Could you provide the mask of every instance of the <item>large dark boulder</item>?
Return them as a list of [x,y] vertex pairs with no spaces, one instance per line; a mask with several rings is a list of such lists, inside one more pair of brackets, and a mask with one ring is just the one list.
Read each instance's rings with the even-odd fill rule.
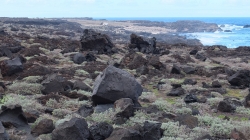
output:
[[131,43],[129,47],[135,49],[135,48],[139,50],[140,52],[145,53],[153,53],[157,52],[156,49],[156,39],[155,37],[151,38],[144,38],[140,36],[138,36],[135,34],[131,34],[130,37],[130,43]]
[[180,67],[175,64],[174,64],[171,71],[172,74],[181,74],[181,70]]
[[248,70],[241,70],[239,71],[228,78],[228,82],[233,86],[249,87],[250,79],[250,71]]
[[81,38],[81,51],[96,51],[100,54],[107,53],[112,53],[112,49],[114,46],[114,45],[109,37],[105,34],[98,33],[93,30],[89,29],[85,29],[84,32],[83,36]]
[[73,58],[73,62],[77,64],[80,64],[84,62],[85,60],[86,62],[86,60],[85,56],[81,53],[78,53],[74,55]]
[[89,128],[90,134],[90,138],[93,140],[103,140],[109,137],[110,135],[113,131],[113,126],[105,122],[101,122],[101,123],[96,124],[92,126]]
[[13,58],[15,59],[7,60],[3,61],[0,63],[1,73],[4,76],[10,76],[19,72],[22,72],[24,68],[23,67],[22,60],[18,57]]
[[66,91],[65,92],[70,90],[73,89],[73,83],[64,79],[64,78],[58,75],[54,74],[50,75],[48,75],[46,79],[42,82],[43,87],[44,85],[44,90],[43,88],[42,93],[46,95],[52,93],[58,93],[62,92]]
[[117,100],[121,99],[122,98],[129,98],[133,100],[133,102],[137,102],[138,101],[138,97],[141,95],[143,90],[141,86],[131,74],[123,70],[116,68],[113,66],[108,66],[103,72],[103,73],[98,76],[95,81],[94,86],[92,100],[95,104],[104,104],[113,103]]
[[9,57],[10,58],[11,58],[13,54],[12,53],[9,48],[5,47],[1,47],[3,48],[0,48],[0,57],[5,56]]
[[233,112],[235,111],[237,107],[242,106],[244,105],[240,102],[242,101],[240,101],[235,98],[228,98],[230,97],[226,98],[222,101],[220,101],[218,106],[217,109],[222,112]]
[[55,128],[53,122],[53,120],[49,119],[45,119],[41,120],[32,130],[31,133],[36,136],[38,136],[42,134],[46,134],[51,133],[54,129]]
[[163,63],[160,62],[159,56],[153,56],[151,57],[150,57],[148,61],[149,61],[148,64],[152,66],[156,69],[160,70],[164,70],[165,69],[165,65],[164,67]]
[[2,122],[0,122],[0,140],[9,140],[9,136],[4,127],[2,124]]
[[180,88],[173,89],[168,93],[166,94],[169,96],[180,96],[185,94],[185,90],[183,88],[179,87]]
[[202,54],[198,53],[195,55],[195,58],[201,61],[206,61],[207,58]]
[[189,54],[192,55],[196,55],[198,51],[199,50],[193,49],[195,50],[191,50]]
[[3,124],[6,127],[10,127],[14,126],[15,128],[24,130],[25,131],[29,131],[30,129],[29,125],[28,124],[27,120],[23,113],[22,108],[20,105],[17,105],[13,107],[8,107],[2,106],[1,109],[2,111],[0,115],[0,120]]
[[52,140],[88,140],[88,139],[90,135],[88,128],[88,124],[87,123],[84,119],[80,118],[72,118],[71,120],[63,122],[64,123],[60,124],[53,130],[52,135]]
[[188,66],[186,66],[181,69],[187,74],[194,74],[196,70],[194,67]]
[[142,134],[144,139],[147,140],[159,140],[162,136],[161,123],[153,123],[146,121],[144,124],[143,128],[143,132]]
[[117,100],[114,104],[115,108],[119,108],[121,110],[115,115],[121,117],[128,118],[134,115],[134,111],[135,111],[134,107],[134,103],[133,103],[132,99],[128,98],[124,98]]
[[196,95],[192,94],[190,94],[186,95],[186,97],[184,98],[184,102],[187,103],[191,103],[198,102],[198,99]]

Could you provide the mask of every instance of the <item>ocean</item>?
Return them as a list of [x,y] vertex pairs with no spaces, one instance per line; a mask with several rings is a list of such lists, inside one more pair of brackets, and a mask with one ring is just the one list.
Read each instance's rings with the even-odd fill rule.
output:
[[[235,48],[241,46],[250,46],[250,28],[243,28],[244,25],[250,25],[250,17],[214,17],[216,18],[210,17],[186,17],[180,18],[182,17],[164,18],[152,18],[148,17],[150,18],[94,18],[97,19],[118,20],[146,20],[155,21],[170,22],[174,22],[180,20],[197,20],[209,23],[215,23],[219,25],[219,26],[224,25],[226,26],[220,28],[223,30],[223,31],[217,31],[212,33],[210,32],[189,33],[182,33],[179,35],[185,36],[192,39],[195,38],[200,40],[203,45],[223,45],[228,47],[229,48]],[[233,32],[224,32],[224,29],[225,30],[230,30]]]

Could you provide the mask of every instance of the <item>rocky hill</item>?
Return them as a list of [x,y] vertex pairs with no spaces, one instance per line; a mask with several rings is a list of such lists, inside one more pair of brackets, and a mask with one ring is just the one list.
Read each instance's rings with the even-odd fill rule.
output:
[[[0,91],[0,103],[1,107],[0,116],[0,139],[21,140],[133,140],[173,140],[177,139],[190,140],[212,139],[216,140],[223,139],[240,139],[245,140],[250,139],[249,131],[250,99],[249,89],[250,75],[250,48],[244,46],[232,49],[219,45],[203,47],[199,42],[194,43],[190,40],[176,36],[167,35],[161,38],[160,34],[141,33],[145,35],[140,37],[141,32],[130,32],[124,29],[125,34],[107,30],[112,28],[117,31],[119,25],[99,26],[99,21],[88,20],[83,22],[73,23],[66,20],[40,19],[15,19],[1,18],[0,23],[0,68],[1,72]],[[171,43],[171,37],[178,39]],[[90,27],[90,21],[93,28],[81,28]]]

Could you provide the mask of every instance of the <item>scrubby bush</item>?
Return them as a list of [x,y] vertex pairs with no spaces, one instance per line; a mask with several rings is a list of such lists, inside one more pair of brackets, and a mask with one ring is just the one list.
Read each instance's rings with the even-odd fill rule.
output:
[[16,82],[14,83],[8,87],[8,92],[18,94],[41,94],[41,89],[42,91],[43,87],[41,84],[35,83],[20,82]]

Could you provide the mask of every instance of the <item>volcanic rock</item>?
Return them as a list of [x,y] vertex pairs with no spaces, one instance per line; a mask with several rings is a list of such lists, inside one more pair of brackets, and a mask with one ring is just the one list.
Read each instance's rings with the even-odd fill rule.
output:
[[84,62],[85,60],[86,62],[86,60],[85,56],[81,53],[78,53],[74,55],[73,58],[73,62],[77,64],[80,64]]
[[116,101],[115,101],[114,105],[117,110],[119,107],[120,111],[115,115],[121,117],[128,118],[134,115],[134,110],[135,112],[134,105],[133,101],[129,98],[124,98],[120,99]]
[[159,140],[162,136],[162,132],[163,130],[161,128],[161,123],[153,123],[146,121],[144,124],[143,128],[143,132],[142,134],[144,139],[147,140]]
[[19,57],[15,57],[14,59],[2,61],[0,64],[0,65],[2,76],[10,76],[12,75],[23,71],[23,65],[20,58]]
[[202,61],[206,61],[207,58],[203,55],[199,53],[198,52],[195,56],[196,59],[198,59]]
[[140,36],[138,36],[135,34],[131,34],[130,37],[130,43],[131,43],[129,47],[132,48],[137,48],[140,52],[150,54],[148,53],[153,53],[156,49],[156,39],[155,37],[148,39],[146,39]]
[[181,70],[180,67],[175,64],[174,64],[171,71],[172,74],[181,74]]
[[184,102],[187,103],[191,103],[198,102],[198,98],[194,95],[193,94],[189,94],[185,96],[187,97],[184,98]]
[[181,69],[187,74],[194,74],[196,70],[194,67],[188,66],[186,66]]
[[90,86],[83,82],[79,80],[77,80],[74,82],[73,89],[76,90],[74,89],[78,90],[91,91],[92,91],[92,88]]
[[98,33],[93,30],[89,29],[85,29],[84,31],[84,35],[81,38],[81,51],[96,51],[100,54],[107,53],[112,53],[112,49],[114,46],[114,45],[109,37],[105,34]]
[[191,50],[189,54],[192,55],[196,55],[198,51],[199,50],[194,49],[196,50]]
[[197,81],[190,79],[185,79],[183,83],[181,84],[188,85],[196,85],[197,83]]
[[250,71],[248,70],[241,70],[239,71],[233,75],[228,78],[228,82],[233,86],[249,87],[250,79]]
[[212,83],[212,87],[215,88],[221,88],[222,87],[220,83],[218,82],[220,81],[213,81]]
[[90,133],[90,138],[93,140],[103,140],[109,137],[110,135],[113,131],[113,126],[105,122],[100,122],[102,123],[99,123],[90,127],[89,129]]
[[180,88],[173,89],[168,93],[166,94],[169,96],[180,96],[185,94],[185,90],[184,89],[180,87]]
[[2,122],[0,122],[0,140],[9,140],[9,136],[4,127],[2,124]]
[[92,115],[90,114],[94,113],[94,110],[92,106],[91,106],[84,105],[78,109],[77,113],[81,115],[82,117],[86,117]]
[[15,127],[19,129],[25,130],[29,130],[30,128],[27,122],[27,120],[23,113],[22,108],[21,106],[17,105],[12,108],[9,108],[4,106],[3,105],[1,109],[2,111],[0,115],[0,120],[3,124],[7,124]]
[[122,98],[128,98],[132,99],[134,103],[138,101],[138,98],[141,94],[143,90],[141,86],[132,75],[125,71],[114,67],[115,66],[108,66],[103,72],[103,73],[98,76],[95,81],[94,86],[92,100],[95,104],[104,104],[113,103],[117,100],[121,99]]
[[80,118],[72,118],[71,120],[67,121],[64,122],[60,124],[53,130],[52,135],[52,140],[88,140],[88,139],[90,135],[88,128],[88,124],[87,123],[84,119]]
[[135,69],[136,69],[148,63],[148,61],[139,54],[137,53],[129,53],[128,55],[127,53],[121,61],[121,66],[125,67],[125,66],[132,70]]
[[34,135],[38,136],[42,134],[46,134],[51,133],[54,129],[55,128],[53,122],[53,120],[49,119],[45,119],[41,120],[32,130],[31,133]]

